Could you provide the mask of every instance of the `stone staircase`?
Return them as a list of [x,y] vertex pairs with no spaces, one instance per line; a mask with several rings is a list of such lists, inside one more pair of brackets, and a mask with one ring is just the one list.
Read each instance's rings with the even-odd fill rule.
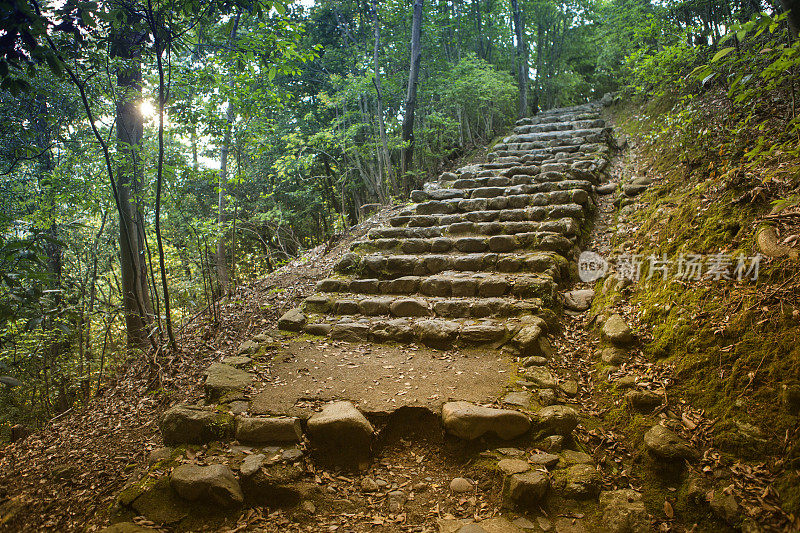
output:
[[[372,463],[391,417],[400,412],[422,417],[411,425],[425,426],[470,448],[478,441],[500,448],[480,454],[501,481],[501,501],[506,508],[536,510],[545,504],[582,513],[586,501],[597,499],[602,480],[589,455],[575,448],[571,435],[580,422],[579,412],[569,404],[577,391],[576,381],[561,380],[546,368],[552,351],[547,335],[557,330],[562,298],[558,288],[573,275],[576,256],[594,211],[596,187],[606,179],[611,133],[599,116],[599,104],[590,104],[545,112],[518,122],[512,135],[496,146],[486,162],[447,173],[410,196],[415,204],[389,220],[389,226],[374,229],[336,264],[334,276],[322,280],[300,308],[288,311],[278,322],[280,329],[318,335],[341,341],[419,343],[439,349],[459,345],[487,345],[520,357],[519,378],[499,403],[510,408],[485,407],[457,387],[437,399],[436,409],[413,403],[378,416],[358,408],[337,384],[337,394],[323,401],[307,389],[284,406],[280,396],[289,385],[278,373],[278,363],[296,357],[278,349],[297,335],[261,334],[243,343],[237,353],[212,364],[206,372],[205,398],[194,404],[177,404],[168,410],[159,424],[165,447],[152,450],[147,465],[137,468],[115,502],[115,520],[147,519],[149,525],[162,525],[180,532],[236,522],[243,508],[293,508],[300,519],[312,524],[315,505],[334,508],[342,502],[324,491],[319,468],[364,472],[377,467]],[[625,515],[625,523],[608,531],[646,531],[649,527],[640,496],[614,491],[599,495],[604,512],[612,518]],[[438,520],[439,531],[523,531],[499,517],[478,530],[467,520]],[[397,486],[384,490],[391,517],[397,514],[408,495]],[[120,522],[106,532],[148,531],[130,522]],[[557,518],[556,531],[576,531],[573,519]],[[294,374],[311,374],[321,362],[305,362]],[[332,375],[319,374],[300,389],[332,380]],[[376,489],[362,478],[360,491],[371,495]],[[497,365],[499,360],[482,354],[481,365]],[[355,486],[354,478],[326,478]],[[322,357],[338,358],[333,346]],[[354,364],[365,352],[339,364]],[[461,372],[449,367],[451,380]],[[454,479],[449,491],[460,492]],[[465,479],[467,492],[475,488]],[[323,530],[310,524],[306,530]]]
[[541,334],[554,327],[560,304],[557,286],[568,278],[595,207],[595,188],[606,178],[604,171],[608,164],[610,131],[600,117],[598,103],[548,111],[517,122],[514,133],[495,146],[485,163],[463,167],[455,173],[446,173],[410,195],[414,204],[389,220],[389,226],[374,229],[336,264],[334,276],[321,281],[299,309],[290,310],[279,322],[281,329],[331,337],[335,340],[416,342],[435,347],[490,344],[510,346],[528,355],[538,355],[540,345],[530,329]]

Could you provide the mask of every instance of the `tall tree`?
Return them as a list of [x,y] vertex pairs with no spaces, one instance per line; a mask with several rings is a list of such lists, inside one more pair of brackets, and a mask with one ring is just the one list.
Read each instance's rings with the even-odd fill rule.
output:
[[[152,321],[153,311],[148,287],[144,237],[144,222],[140,206],[142,189],[143,169],[140,152],[144,125],[140,106],[142,91],[141,61],[146,34],[133,28],[138,20],[130,20],[113,33],[111,43],[111,56],[118,62],[117,73],[116,130],[119,159],[116,193],[120,215],[119,227],[120,258],[123,302],[128,342],[129,346],[141,346],[147,343],[149,336],[148,325]],[[134,17],[133,12],[128,12],[129,19]]]
[[[391,175],[390,160],[386,131],[383,104],[383,94],[380,75],[380,65],[379,61],[380,45],[380,26],[377,0],[372,0],[374,35],[373,60],[374,70],[374,75],[373,82],[376,90],[377,114],[377,118],[382,151],[379,150],[381,157],[379,157],[379,172],[382,167],[388,174],[389,181],[392,181]],[[394,188],[393,182],[391,187]]]
[[528,114],[528,88],[529,74],[527,44],[525,40],[524,19],[519,6],[518,0],[511,0],[512,12],[516,42],[516,56],[517,74],[519,90],[519,98],[518,115],[520,119]]
[[406,100],[402,125],[402,136],[403,146],[401,158],[401,171],[404,175],[411,169],[413,161],[414,139],[413,131],[414,127],[414,116],[417,100],[417,87],[421,57],[421,26],[423,6],[423,0],[414,0],[411,39],[410,67]]
[[[218,197],[218,229],[219,233],[216,251],[216,264],[221,293],[228,294],[230,284],[225,241],[227,214],[228,177],[229,154],[232,141],[233,125],[236,113],[234,101],[235,79],[234,69],[231,65],[228,81],[228,88],[229,92],[224,135],[220,151],[220,166],[218,186],[219,190]],[[236,45],[237,35],[240,19],[240,13],[238,9],[232,24],[228,41],[228,47],[232,56]]]

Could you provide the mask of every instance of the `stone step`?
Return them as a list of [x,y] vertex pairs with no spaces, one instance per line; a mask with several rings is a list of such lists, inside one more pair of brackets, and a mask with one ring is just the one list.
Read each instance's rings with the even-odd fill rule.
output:
[[[447,215],[477,211],[534,208],[538,207],[546,209],[532,211],[541,219],[565,217],[576,217],[575,211],[571,208],[563,206],[574,205],[581,205],[590,206],[589,193],[583,189],[579,189],[574,193],[569,189],[565,191],[552,191],[548,193],[541,193],[506,195],[502,195],[492,198],[476,198],[456,200],[432,201],[417,204],[414,211],[418,215]],[[575,204],[578,200],[583,204]]]
[[503,143],[521,143],[568,139],[574,144],[578,144],[604,142],[610,134],[610,128],[587,128],[587,129],[564,131],[558,131],[518,134],[512,135],[503,139]]
[[[497,176],[468,179],[458,179],[454,181],[440,182],[441,189],[465,189],[469,190],[486,187],[501,186],[510,186],[525,185],[525,194],[532,194],[566,190],[574,188],[591,191],[592,182],[585,180],[564,180],[559,182],[547,181],[538,181],[536,176],[518,174],[511,176]],[[433,192],[428,199],[434,199],[436,189],[432,188],[424,192]],[[572,163],[569,168],[577,168],[578,164]],[[588,162],[590,169],[594,162]],[[585,163],[581,161],[576,163]]]
[[539,124],[535,124],[519,125],[514,128],[514,133],[518,134],[537,133],[553,131],[567,131],[587,129],[597,128],[601,128],[605,127],[605,121],[601,119],[592,119],[588,120],[581,120],[554,122]]
[[428,276],[403,276],[393,280],[339,278],[326,278],[317,283],[315,291],[319,293],[342,293],[378,295],[413,295],[459,297],[495,297],[512,296],[518,298],[552,298],[554,283],[551,276],[540,274],[516,274],[512,275],[492,273],[465,273],[448,271]]
[[[476,199],[491,199],[501,197],[512,197],[525,196],[531,198],[520,198],[515,201],[522,206],[531,205],[552,205],[566,203],[579,203],[585,206],[589,200],[589,189],[583,188],[571,190],[555,190],[548,192],[541,192],[537,184],[502,185],[481,187],[476,186],[478,180],[457,180],[451,189],[446,188],[413,191],[412,200],[423,206],[427,201],[440,202]],[[553,170],[545,170],[536,176],[542,176],[541,182],[565,181],[574,174],[583,174],[584,170],[572,169],[568,164],[550,164],[543,166]],[[510,183],[511,179],[504,177],[497,177],[486,181],[490,183]],[[558,177],[551,173],[559,173]]]
[[528,142],[519,142],[515,141],[499,143],[494,148],[496,153],[504,153],[506,157],[515,156],[523,157],[529,155],[544,157],[550,157],[554,154],[562,153],[581,154],[585,156],[609,151],[607,143],[590,143],[582,142],[582,140],[565,139],[557,142],[540,143]]
[[[590,208],[591,204],[582,205],[578,204],[555,204],[551,206],[533,206],[520,208],[510,207],[503,209],[485,209],[445,215],[416,215],[412,212],[408,214],[402,214],[389,220],[392,227],[426,227],[445,226],[462,222],[509,222],[557,220],[561,218],[571,218],[580,220]],[[509,205],[516,205],[514,200]],[[513,200],[517,197],[509,197]],[[490,206],[487,201],[486,207]],[[471,206],[473,201],[469,201]]]
[[355,320],[323,317],[311,317],[311,321],[304,327],[304,332],[315,335],[328,336],[335,340],[341,340],[351,342],[415,342],[439,348],[449,348],[455,345],[481,345],[488,344],[499,345],[509,340],[525,323],[525,318],[508,317],[500,320],[460,318],[450,319],[417,317],[411,318],[364,317]]
[[509,273],[520,272],[545,274],[557,280],[567,272],[567,261],[557,253],[541,251],[512,254],[484,253],[412,255],[408,254],[368,254],[363,256],[353,253],[346,254],[334,267],[335,272],[343,274],[355,274],[365,278],[394,279],[404,276],[426,276],[448,271],[467,272],[492,272]]
[[[516,233],[512,235],[478,235],[450,238],[446,237],[418,238],[404,240],[383,238],[369,241],[358,241],[353,244],[353,249],[366,252],[377,251],[392,253],[420,254],[450,252],[450,251],[467,253],[478,252],[492,252],[505,253],[536,249],[556,252],[567,256],[577,243],[577,237],[553,231],[532,231]],[[527,222],[508,222],[509,226],[516,224],[521,227]],[[577,223],[570,230],[573,234],[577,233]],[[432,228],[418,228],[428,230]]]
[[[536,298],[519,299],[504,297],[454,298],[430,296],[367,296],[344,293],[322,293],[310,296],[303,301],[302,308],[306,314],[316,314],[351,316],[432,317],[443,318],[462,318],[515,317],[534,314],[542,309],[544,299]],[[553,288],[552,284],[548,286],[538,286],[550,302]]]
[[526,125],[545,124],[557,122],[568,122],[580,120],[592,120],[600,118],[600,115],[595,108],[594,109],[581,110],[569,111],[554,114],[545,112],[532,117],[523,118],[516,121],[515,125],[518,126]]
[[[509,251],[511,241],[508,237],[515,237],[531,233],[536,234],[553,233],[569,237],[575,237],[580,232],[580,224],[576,219],[564,217],[556,220],[537,222],[525,219],[513,221],[493,222],[478,222],[466,221],[442,226],[377,228],[370,231],[366,241],[356,241],[367,245],[372,244],[383,250],[399,247],[404,253],[448,252],[452,250],[469,251],[474,250],[460,250],[461,242],[465,238],[502,237],[493,244],[499,248],[491,251]],[[524,211],[518,216],[525,216],[524,210],[506,210],[508,216],[513,216],[519,211]],[[382,243],[378,247],[378,241],[392,241]]]

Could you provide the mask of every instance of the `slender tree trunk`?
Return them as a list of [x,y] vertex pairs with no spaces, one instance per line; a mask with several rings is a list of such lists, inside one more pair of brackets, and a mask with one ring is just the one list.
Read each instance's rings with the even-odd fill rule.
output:
[[417,93],[417,86],[421,56],[421,24],[423,4],[423,0],[414,0],[411,39],[410,71],[402,127],[402,138],[404,145],[401,160],[401,172],[405,175],[411,168],[413,161],[414,139],[413,132]]
[[162,240],[160,219],[161,195],[163,184],[164,138],[164,109],[167,98],[166,94],[168,89],[165,80],[162,53],[168,51],[167,44],[159,37],[160,29],[156,23],[155,16],[150,0],[148,0],[148,8],[152,32],[155,36],[155,46],[159,84],[158,91],[158,114],[159,118],[158,133],[158,152],[155,215],[155,228],[159,258],[161,282],[164,301],[165,322],[170,346],[174,351],[178,348],[174,335],[171,314],[171,305],[167,279],[164,249]]
[[518,0],[511,0],[513,14],[514,28],[516,39],[516,50],[517,72],[519,91],[519,95],[518,118],[524,118],[528,113],[528,86],[529,74],[527,45],[525,39],[524,21],[519,7]]
[[139,155],[143,134],[143,118],[139,108],[142,86],[142,75],[139,61],[141,56],[140,35],[124,28],[114,35],[112,45],[112,56],[127,61],[117,72],[117,91],[116,113],[117,139],[120,162],[117,172],[117,191],[120,214],[120,254],[123,301],[128,343],[132,348],[146,345],[149,336],[148,327],[152,320],[152,304],[147,283],[147,275],[144,248],[144,222],[139,206],[142,178],[142,165]]
[[380,76],[379,54],[380,50],[380,31],[378,5],[377,0],[372,0],[374,35],[373,62],[374,64],[374,83],[376,90],[376,97],[379,132],[382,148],[381,156],[378,164],[384,168],[388,177],[392,191],[396,191],[396,185],[394,181],[394,176],[391,170],[390,157],[385,125],[382,88]]
[[[228,102],[226,121],[226,127],[220,154],[220,160],[218,208],[218,225],[219,235],[216,250],[216,263],[218,280],[222,294],[227,294],[229,290],[229,275],[225,242],[225,225],[227,218],[227,197],[228,167],[229,152],[231,143],[233,126],[235,115],[235,108],[232,96]],[[232,27],[229,38],[229,46],[232,52],[235,45],[240,18],[240,13],[237,12]],[[233,72],[231,73],[228,84],[229,89],[232,95],[235,85]]]
[[782,8],[789,13],[787,21],[788,20],[790,31],[794,39],[798,39],[798,33],[800,30],[800,0],[780,0]]

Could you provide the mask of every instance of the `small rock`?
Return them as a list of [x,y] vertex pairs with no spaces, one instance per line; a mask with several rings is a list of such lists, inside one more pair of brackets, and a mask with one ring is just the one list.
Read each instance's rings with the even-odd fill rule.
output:
[[543,442],[543,446],[546,451],[550,453],[559,453],[562,449],[565,441],[565,437],[561,435],[552,435],[545,438]]
[[393,514],[397,514],[403,507],[407,499],[407,496],[405,492],[401,490],[390,491],[387,496],[387,500],[389,512]]
[[308,514],[315,514],[316,510],[316,508],[315,504],[311,501],[307,500],[303,500],[300,506],[302,511]]
[[526,454],[524,451],[517,448],[499,448],[496,450],[499,454],[504,455],[511,457],[522,457]]
[[560,459],[561,463],[566,466],[577,464],[594,464],[594,461],[590,455],[584,452],[578,451],[568,450],[564,450],[561,454]]
[[576,464],[564,470],[558,470],[554,472],[553,486],[563,497],[573,499],[588,499],[593,498],[598,494],[601,481],[601,477],[598,471],[594,467],[587,464]]
[[556,380],[551,373],[547,369],[540,367],[529,367],[524,371],[523,375],[525,379],[534,384],[536,387],[541,388],[553,389],[557,388],[558,384]]
[[147,461],[149,465],[153,465],[162,461],[170,459],[172,452],[172,448],[168,447],[161,447],[153,450],[149,453]]
[[252,418],[239,416],[236,420],[236,431],[235,436],[240,442],[254,444],[261,444],[283,442],[297,442],[302,438],[302,433],[299,419],[295,418],[281,418],[277,417],[263,418]]
[[300,460],[303,456],[303,452],[300,448],[295,446],[286,449],[282,451],[281,456],[281,460],[288,463],[292,463]]
[[570,291],[564,294],[564,306],[568,309],[581,312],[588,310],[591,306],[592,301],[594,297],[594,289],[584,289],[582,290],[576,290]]
[[230,365],[222,363],[212,363],[205,371],[206,379],[204,385],[207,400],[214,402],[240,393],[252,383],[253,376],[250,373]]
[[713,493],[709,499],[709,504],[714,513],[728,523],[734,525],[738,522],[740,515],[739,506],[735,498],[732,494],[728,494],[723,490],[713,490]]
[[217,440],[223,440],[233,435],[233,417],[225,413],[220,413],[212,410],[185,404],[179,404],[169,409],[165,412],[159,425],[165,444],[169,446],[184,444],[203,444]]
[[248,477],[256,473],[266,461],[266,456],[263,454],[253,454],[245,457],[240,466],[240,471],[243,476]]
[[549,486],[549,480],[547,475],[540,471],[530,471],[511,475],[504,478],[502,492],[503,498],[503,504],[508,507],[512,507],[517,506],[521,507],[538,509],[542,504],[544,498]]
[[576,380],[569,379],[559,384],[560,390],[566,395],[572,397],[576,396],[578,391],[578,384]]
[[222,363],[237,367],[242,367],[250,365],[252,363],[252,359],[250,357],[240,356],[231,356],[225,357],[222,361]]
[[[237,356],[245,356],[256,353],[260,346],[258,343],[253,340],[244,340],[239,346],[237,350]],[[250,357],[243,357],[248,360],[247,362],[249,363]],[[235,364],[228,361],[224,361],[229,364]],[[225,359],[233,359],[229,357]]]
[[228,407],[230,412],[235,415],[239,415],[247,413],[249,410],[249,402],[240,400],[237,400],[229,402]]
[[504,475],[508,476],[509,475],[526,472],[531,469],[531,465],[525,461],[517,459],[504,459],[499,461],[497,465],[498,470]]
[[647,413],[651,412],[662,404],[663,399],[663,395],[647,390],[633,390],[625,393],[625,399],[632,408],[640,412]]
[[630,360],[631,358],[629,351],[623,348],[612,346],[606,346],[600,349],[600,356],[602,361],[608,364],[617,366]]
[[603,509],[603,523],[608,533],[649,533],[652,529],[648,514],[640,493],[630,489],[620,489],[620,490],[600,492],[599,500],[600,504]]
[[472,440],[488,432],[492,432],[502,439],[507,440],[515,438],[527,432],[530,427],[530,419],[521,412],[510,410],[489,408],[475,405],[467,402],[460,401],[446,403],[442,409],[442,418],[445,429],[450,433],[462,439]]
[[558,463],[561,458],[557,455],[549,453],[535,453],[530,456],[529,461],[532,465],[549,469],[555,467]]
[[546,337],[541,325],[528,325],[522,327],[512,339],[511,344],[519,349],[520,353],[525,356],[535,356],[549,358],[552,356],[553,350],[549,341]]
[[548,432],[551,434],[568,435],[574,430],[579,421],[579,416],[576,410],[571,407],[563,405],[553,405],[540,409],[535,415],[537,426],[540,430]]
[[170,483],[177,494],[186,500],[201,500],[206,502],[223,506],[232,506],[243,503],[243,495],[238,482],[228,466],[220,464],[205,466],[200,466],[192,464],[184,464],[175,468],[170,477]]
[[425,492],[429,489],[430,485],[426,482],[417,482],[419,483],[414,483],[412,487],[414,491],[414,492],[418,492],[420,493]]
[[636,376],[630,374],[621,377],[616,380],[615,384],[618,389],[622,389],[631,388],[636,385]]
[[615,313],[607,319],[602,328],[601,333],[604,339],[618,346],[626,346],[632,343],[634,339],[632,331],[621,316]]
[[595,188],[598,195],[606,195],[611,194],[615,192],[617,188],[617,184],[612,182]]
[[278,321],[278,327],[282,330],[296,332],[300,332],[303,328],[306,322],[306,316],[300,309],[294,308],[282,315]]
[[662,460],[671,461],[677,461],[685,459],[690,460],[696,460],[698,456],[697,451],[690,447],[687,442],[672,431],[661,425],[656,425],[646,432],[644,436],[644,442],[645,446],[651,454]]
[[531,398],[531,394],[527,392],[518,391],[516,392],[511,392],[506,395],[501,399],[503,404],[527,409],[530,405]]
[[455,493],[464,493],[473,492],[474,488],[473,482],[465,478],[457,477],[452,480],[450,484],[450,490]]
[[366,477],[362,479],[360,485],[363,492],[369,493],[376,492],[380,490],[380,488],[376,482],[372,478]]
[[537,396],[540,404],[544,406],[550,406],[559,403],[555,393],[552,389],[537,389]]
[[375,482],[379,488],[380,489],[382,490],[388,488],[389,485],[388,482],[382,479],[379,478],[375,480]]
[[339,401],[328,404],[319,412],[310,417],[307,424],[308,433],[312,444],[322,457],[323,461],[347,467],[359,466],[368,460],[371,453],[371,447],[373,428],[369,422],[364,416],[351,402]]

